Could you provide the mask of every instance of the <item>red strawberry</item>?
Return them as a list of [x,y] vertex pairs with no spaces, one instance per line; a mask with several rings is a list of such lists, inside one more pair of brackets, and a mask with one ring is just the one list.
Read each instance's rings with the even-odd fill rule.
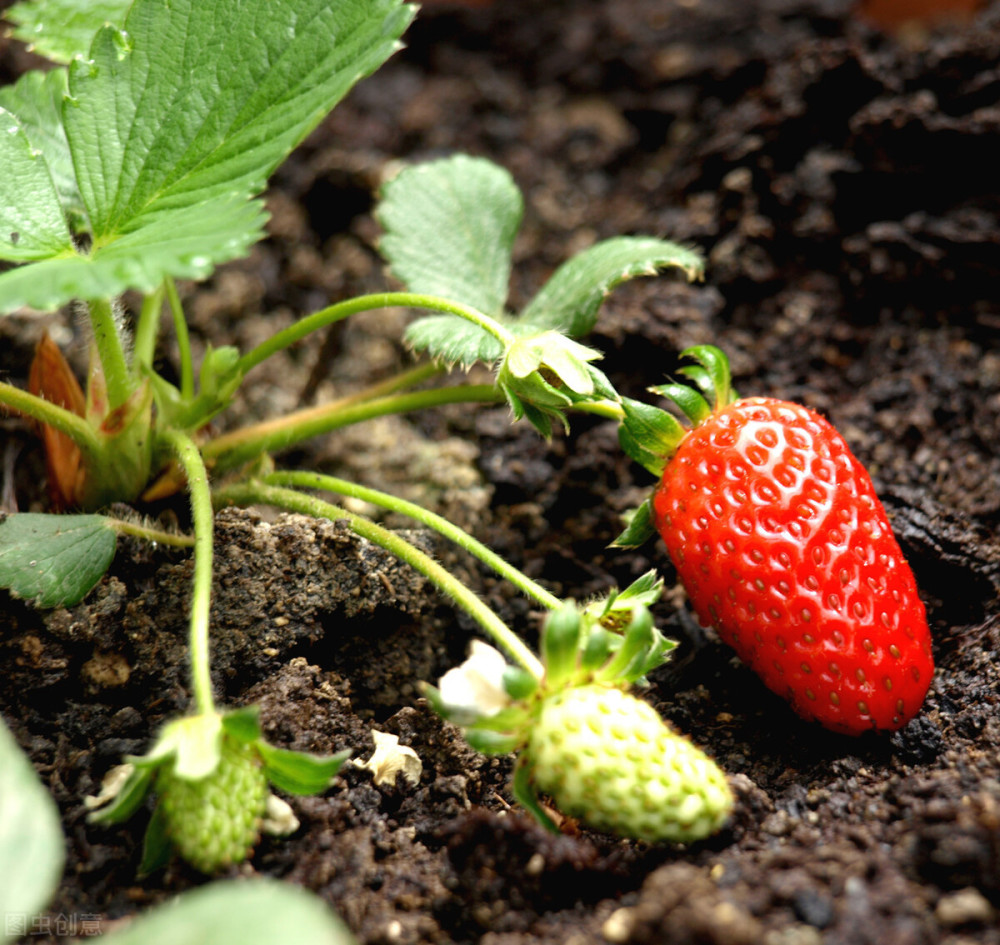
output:
[[[687,369],[692,378],[716,386],[715,409],[688,411],[701,422],[681,436],[653,497],[653,518],[700,620],[713,626],[770,689],[788,699],[800,715],[843,733],[899,729],[920,710],[933,673],[930,634],[914,577],[901,552],[869,476],[833,427],[815,412],[793,403],[759,397],[730,402],[727,364],[718,376],[720,351],[702,348],[692,350],[708,370]],[[660,391],[670,394],[679,385],[668,385]]]

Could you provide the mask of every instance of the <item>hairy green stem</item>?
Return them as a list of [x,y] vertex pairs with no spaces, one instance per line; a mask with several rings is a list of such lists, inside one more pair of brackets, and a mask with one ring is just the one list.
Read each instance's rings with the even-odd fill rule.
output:
[[262,477],[262,481],[268,485],[321,490],[355,498],[410,517],[434,530],[480,560],[523,592],[546,608],[557,609],[563,602],[469,534],[446,519],[416,504],[392,495],[331,476],[310,472],[280,471]]
[[180,390],[183,398],[188,401],[195,397],[195,388],[193,362],[188,329],[181,301],[174,281],[171,277],[167,277],[164,283],[171,313],[175,335],[179,351],[180,367]]
[[298,341],[312,332],[360,312],[389,307],[421,308],[456,315],[478,325],[499,341],[505,348],[515,340],[513,334],[496,320],[473,308],[451,300],[427,294],[404,292],[387,292],[360,296],[337,303],[310,315],[276,334],[243,356],[240,361],[240,367],[244,374],[272,355]]
[[320,518],[347,522],[355,534],[385,549],[429,579],[436,587],[470,615],[495,642],[506,650],[516,662],[540,679],[545,671],[538,659],[515,633],[482,601],[466,586],[430,557],[397,534],[341,507],[295,490],[266,484],[258,480],[221,488],[215,494],[216,503],[241,505],[266,504]]
[[161,313],[164,295],[164,288],[161,284],[156,290],[144,297],[136,327],[133,345],[133,369],[138,371],[142,367],[151,368],[155,352],[156,341],[158,337]]
[[232,469],[265,452],[279,451],[308,438],[380,416],[413,411],[447,404],[471,402],[486,403],[503,402],[502,394],[490,385],[461,385],[403,394],[395,394],[360,403],[337,401],[299,411],[220,436],[207,442],[202,451],[205,459],[213,461],[216,471]]
[[53,428],[69,437],[87,458],[96,456],[102,451],[102,443],[100,437],[84,418],[44,399],[5,382],[0,382],[0,404]]
[[210,667],[209,640],[213,555],[214,515],[207,470],[195,442],[185,434],[168,428],[160,434],[175,454],[186,476],[192,512],[194,536],[194,572],[192,588],[189,639],[191,682],[198,714],[208,714],[214,712]]
[[115,518],[109,518],[108,522],[115,531],[120,534],[138,538],[157,544],[185,548],[195,546],[196,540],[192,537],[187,535],[174,533],[137,523]]
[[118,321],[114,312],[112,302],[106,299],[95,299],[88,303],[92,331],[102,368],[108,397],[109,409],[113,411],[124,404],[133,391],[129,368],[120,332]]

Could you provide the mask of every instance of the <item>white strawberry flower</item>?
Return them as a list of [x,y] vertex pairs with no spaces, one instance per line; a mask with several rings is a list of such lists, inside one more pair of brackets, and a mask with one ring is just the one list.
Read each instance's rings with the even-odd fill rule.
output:
[[470,646],[470,655],[461,665],[446,672],[439,680],[439,694],[448,718],[460,725],[470,725],[483,718],[487,718],[494,715],[511,704],[511,698],[504,686],[504,675],[508,667],[506,660],[498,650],[481,640],[473,639]]

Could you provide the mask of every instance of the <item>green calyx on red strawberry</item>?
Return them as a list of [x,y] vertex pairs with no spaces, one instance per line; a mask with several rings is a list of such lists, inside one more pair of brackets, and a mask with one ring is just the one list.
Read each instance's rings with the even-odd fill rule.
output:
[[543,628],[541,654],[545,671],[541,680],[508,665],[499,652],[477,640],[468,662],[441,677],[439,688],[425,687],[429,699],[440,714],[463,726],[468,742],[483,753],[518,753],[512,788],[517,800],[549,829],[557,829],[537,796],[547,795],[559,810],[596,829],[651,842],[693,842],[714,833],[725,823],[734,801],[724,773],[700,749],[669,727],[652,707],[628,691],[667,659],[673,644],[660,635],[644,602],[659,594],[660,584],[651,573],[620,594],[582,607],[570,602],[550,613]]
[[933,674],[930,633],[916,584],[867,473],[837,431],[817,413],[800,405],[770,398],[737,398],[731,389],[728,361],[717,348],[703,345],[681,353],[696,362],[679,370],[694,386],[672,382],[650,390],[668,398],[686,415],[690,428],[664,410],[628,400],[619,436],[625,451],[661,479],[650,500],[638,509],[617,544],[634,547],[655,530],[660,534],[700,621],[713,627],[773,692],[785,697],[802,717],[846,734],[899,729],[915,716],[923,702]]
[[323,757],[278,748],[265,742],[260,728],[258,707],[252,706],[223,713],[213,712],[179,718],[165,725],[152,749],[146,755],[127,759],[126,773],[114,790],[99,798],[93,806],[111,803],[90,815],[90,821],[109,824],[120,823],[136,812],[151,789],[160,797],[146,833],[141,873],[147,873],[165,864],[172,850],[204,874],[216,873],[249,857],[260,837],[269,798],[268,783],[290,794],[307,795],[325,792],[350,752]]

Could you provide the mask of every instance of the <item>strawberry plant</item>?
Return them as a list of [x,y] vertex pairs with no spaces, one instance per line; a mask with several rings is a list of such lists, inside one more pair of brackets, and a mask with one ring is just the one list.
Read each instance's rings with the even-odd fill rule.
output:
[[652,389],[677,404],[693,427],[687,430],[672,414],[634,402],[626,403],[621,439],[627,450],[660,477],[660,483],[621,544],[633,544],[656,527],[702,623],[713,626],[772,691],[786,697],[799,714],[845,734],[901,728],[920,710],[933,673],[930,633],[914,579],[867,473],[832,426],[815,412],[790,402],[758,397],[739,399],[731,389],[728,360],[717,348],[702,346],[682,352],[696,363],[680,369],[695,386],[672,382]]
[[[509,174],[485,160],[461,156],[408,168],[385,185],[377,215],[385,231],[380,248],[402,289],[333,302],[245,351],[210,346],[197,366],[176,279],[206,279],[217,266],[244,254],[266,231],[261,194],[271,173],[361,77],[375,69],[395,50],[414,10],[397,0],[181,0],[92,5],[63,1],[18,4],[11,13],[37,50],[67,65],[28,74],[0,93],[0,158],[5,166],[0,201],[0,312],[78,307],[91,361],[82,387],[53,343],[42,342],[24,388],[0,381],[0,405],[36,423],[45,445],[52,513],[9,513],[0,523],[0,585],[42,607],[71,606],[84,598],[110,566],[121,533],[194,551],[189,630],[192,712],[165,725],[147,755],[128,758],[91,819],[113,824],[139,811],[150,791],[159,798],[147,830],[143,870],[158,867],[172,849],[209,874],[249,856],[260,829],[268,782],[294,794],[327,790],[344,757],[317,758],[276,748],[264,741],[252,707],[223,711],[215,703],[210,661],[213,510],[226,505],[269,505],[346,523],[355,534],[398,555],[454,600],[521,666],[519,698],[537,690],[517,732],[522,745],[526,720],[554,713],[573,682],[601,714],[613,701],[620,716],[603,740],[608,750],[630,723],[684,760],[677,770],[625,753],[624,787],[642,793],[646,777],[656,783],[637,803],[647,809],[665,790],[673,810],[652,827],[638,816],[615,823],[594,812],[551,773],[552,746],[529,740],[516,789],[536,813],[530,782],[597,826],[657,839],[693,839],[720,825],[729,797],[717,768],[659,724],[625,690],[660,662],[667,648],[641,615],[651,589],[634,588],[585,609],[587,628],[573,636],[578,670],[554,672],[551,645],[543,661],[469,588],[403,537],[314,493],[352,496],[417,519],[480,558],[551,612],[567,605],[439,515],[360,484],[304,471],[275,469],[272,455],[309,438],[374,417],[454,403],[505,403],[546,437],[574,410],[621,417],[620,397],[596,364],[601,354],[576,340],[592,328],[605,294],[621,281],[674,266],[693,278],[702,270],[697,253],[654,237],[621,237],[600,242],[564,263],[519,314],[506,306],[512,247],[522,213],[521,195]],[[422,359],[416,366],[348,397],[218,434],[209,422],[227,408],[251,371],[274,354],[357,312],[399,305],[435,313],[413,321],[404,339]],[[143,503],[181,490],[190,496],[190,533],[167,531],[142,518]],[[178,348],[177,382],[157,370],[153,354],[165,320]],[[440,374],[480,362],[493,368],[493,383],[435,385]],[[107,512],[125,502],[137,510],[123,517]],[[134,314],[121,301],[127,291],[136,302]]]

